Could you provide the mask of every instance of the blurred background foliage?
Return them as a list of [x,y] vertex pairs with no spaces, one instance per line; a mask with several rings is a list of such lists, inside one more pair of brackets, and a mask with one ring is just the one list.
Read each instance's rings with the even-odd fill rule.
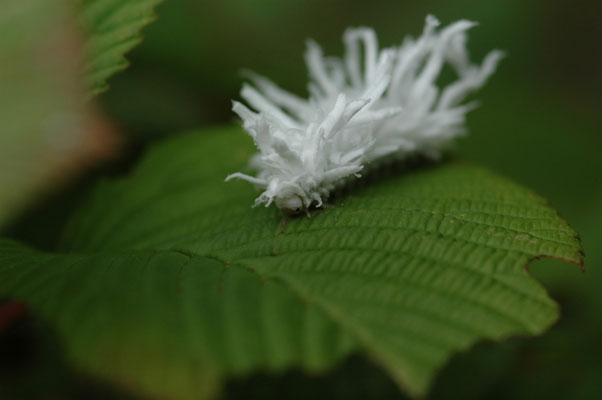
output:
[[[133,66],[110,81],[111,89],[99,97],[100,106],[125,137],[126,149],[111,163],[84,176],[59,193],[40,200],[36,207],[9,228],[8,233],[44,248],[52,248],[61,225],[86,188],[98,176],[126,171],[149,142],[188,129],[234,122],[229,100],[238,97],[242,68],[251,69],[296,92],[304,94],[307,73],[302,59],[306,38],[311,37],[324,46],[326,53],[341,54],[341,33],[349,26],[374,26],[383,45],[398,44],[405,34],[419,35],[427,13],[433,13],[445,24],[464,17],[481,23],[471,32],[469,46],[475,62],[494,46],[509,53],[485,89],[477,94],[482,106],[468,116],[469,136],[457,143],[456,156],[488,167],[529,187],[545,197],[581,235],[586,252],[586,273],[557,260],[534,261],[529,270],[547,286],[552,296],[561,303],[563,318],[542,338],[514,338],[502,343],[483,343],[467,353],[456,356],[439,376],[432,393],[432,398],[602,398],[602,258],[602,23],[602,2],[595,0],[536,0],[375,1],[347,0],[222,0],[218,1],[168,0],[156,9],[160,18],[145,30],[146,39],[129,57]],[[42,323],[25,317],[0,332],[0,395],[4,398],[127,398],[121,393],[80,375],[65,366],[56,339],[46,336]],[[293,371],[280,377],[257,375],[234,381],[226,388],[225,398],[398,398],[402,396],[388,378],[364,360],[354,358],[326,377],[308,377]]]

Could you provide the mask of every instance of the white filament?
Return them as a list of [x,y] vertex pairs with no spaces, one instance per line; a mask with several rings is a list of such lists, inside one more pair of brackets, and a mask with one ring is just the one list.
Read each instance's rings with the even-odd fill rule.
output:
[[[289,212],[307,208],[311,205],[320,206],[334,188],[350,176],[357,176],[367,163],[373,164],[385,157],[403,158],[418,153],[436,157],[444,146],[464,131],[465,114],[474,107],[475,103],[461,104],[468,94],[482,86],[494,71],[503,54],[499,51],[491,51],[480,65],[471,65],[466,48],[467,31],[476,23],[462,20],[437,31],[439,20],[429,15],[422,35],[417,39],[406,37],[401,46],[380,50],[373,30],[366,28],[349,29],[344,33],[345,55],[343,59],[323,56],[321,48],[314,41],[309,41],[305,58],[310,74],[309,99],[303,99],[280,88],[267,79],[250,74],[255,87],[245,84],[240,95],[254,111],[239,102],[233,101],[233,111],[241,117],[244,128],[254,140],[259,152],[251,161],[251,166],[259,171],[256,177],[237,172],[228,176],[226,180],[237,178],[246,180],[264,189],[254,203],[269,205],[274,202],[283,210]],[[445,62],[449,64],[458,76],[457,80],[441,90],[436,81]]]

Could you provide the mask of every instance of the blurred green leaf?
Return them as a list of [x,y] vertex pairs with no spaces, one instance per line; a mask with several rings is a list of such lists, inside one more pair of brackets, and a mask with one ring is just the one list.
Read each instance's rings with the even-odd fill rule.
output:
[[[79,171],[113,153],[116,148],[116,136],[95,107],[85,100],[91,93],[95,94],[106,88],[106,78],[127,65],[124,54],[140,41],[140,29],[154,18],[152,10],[159,0],[116,1],[110,0],[83,0],[79,27],[73,17],[74,11],[69,2],[42,0],[23,1],[8,0],[3,2],[0,17],[0,117],[2,124],[0,131],[0,227],[5,225],[20,211],[30,205],[37,196],[51,188],[57,187]],[[82,64],[86,66],[83,80],[81,74]],[[87,38],[78,27],[87,30]],[[84,87],[84,79],[90,87]]]
[[144,27],[155,19],[154,8],[163,0],[81,0],[81,21],[86,33],[85,46],[86,62],[84,76],[93,96],[108,89],[107,80],[110,76],[124,69],[129,65],[124,55],[137,45],[142,39],[140,32]]
[[146,394],[168,398],[205,398],[214,393],[218,383],[217,374],[240,374],[259,367],[274,371],[295,364],[301,364],[311,371],[318,371],[330,366],[353,346],[353,341],[343,332],[317,307],[307,303],[274,280],[266,280],[241,265],[227,264],[208,257],[186,255],[178,252],[133,251],[84,255],[59,255],[37,252],[11,241],[0,241],[0,291],[27,300],[44,318],[54,322],[60,334],[67,339],[69,357],[78,365],[105,378]]
[[[445,164],[373,179],[335,197],[334,208],[314,212],[311,218],[286,219],[275,208],[249,208],[257,193],[245,182],[224,183],[225,174],[243,168],[254,150],[237,127],[179,136],[152,149],[128,178],[102,183],[69,225],[62,242],[63,255],[40,254],[8,244],[4,244],[0,293],[30,303],[57,326],[79,365],[154,393],[167,372],[178,384],[163,384],[162,393],[185,397],[188,378],[204,374],[208,386],[212,376],[229,375],[261,367],[303,366],[309,369],[324,368],[359,346],[386,370],[399,385],[415,396],[425,393],[436,371],[454,354],[483,339],[502,339],[515,334],[540,334],[558,318],[558,307],[524,269],[533,258],[547,256],[581,264],[581,248],[576,235],[543,200],[529,191],[477,167],[459,164]],[[319,317],[307,318],[304,303]],[[118,359],[123,367],[110,368]]]
[[72,18],[68,2],[58,2],[46,0],[5,0],[0,15],[0,120],[3,124],[0,128],[0,228],[20,211],[32,203],[33,199],[50,187],[56,187],[77,171],[112,152],[115,146],[113,135],[93,108],[85,102],[85,90],[79,79],[81,38]]

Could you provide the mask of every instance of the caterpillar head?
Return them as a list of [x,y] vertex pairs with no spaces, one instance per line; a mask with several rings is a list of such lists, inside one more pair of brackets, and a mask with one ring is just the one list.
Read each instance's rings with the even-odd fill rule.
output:
[[275,197],[274,201],[280,210],[284,213],[291,216],[299,214],[303,212],[307,212],[307,208],[301,198],[298,195],[294,194],[287,197]]

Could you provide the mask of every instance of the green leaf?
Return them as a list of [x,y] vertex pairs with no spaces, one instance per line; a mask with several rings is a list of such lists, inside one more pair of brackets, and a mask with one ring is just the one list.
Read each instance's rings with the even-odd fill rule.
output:
[[[332,208],[313,212],[311,218],[284,218],[276,208],[250,208],[257,191],[244,182],[224,183],[225,175],[244,168],[254,148],[239,129],[228,128],[204,133],[190,133],[165,142],[152,149],[128,177],[100,184],[87,204],[74,217],[62,240],[61,256],[19,253],[5,247],[0,293],[30,303],[57,326],[80,365],[102,374],[100,364],[91,362],[94,352],[107,353],[147,365],[149,358],[184,377],[211,371],[218,377],[273,366],[271,356],[282,360],[277,367],[301,366],[313,370],[329,367],[342,356],[359,348],[382,366],[403,389],[414,395],[424,395],[436,372],[454,354],[483,339],[502,339],[515,334],[542,334],[558,317],[558,306],[548,297],[544,288],[530,277],[525,267],[536,257],[549,256],[580,264],[582,256],[578,236],[543,200],[527,190],[476,166],[448,163],[367,179],[332,198]],[[165,372],[158,367],[141,377],[126,367],[115,378],[154,393]],[[248,282],[242,290],[236,284],[221,284],[215,273],[226,266]],[[239,357],[248,357],[245,368],[234,368],[235,342],[249,340]],[[319,316],[289,322],[305,303]],[[58,294],[42,297],[35,289],[50,284],[59,284]],[[262,282],[277,289],[282,301],[255,288]],[[208,340],[206,332],[224,318],[231,322]],[[152,336],[143,352],[128,342]],[[196,264],[194,276],[180,275],[183,263]],[[87,334],[69,326],[70,319],[88,328]],[[111,341],[102,342],[99,331],[115,332]],[[299,343],[311,343],[310,348],[319,350],[313,356]],[[82,260],[80,267],[70,267],[70,260]],[[216,287],[229,288],[231,295],[216,291]],[[147,322],[125,325],[126,321],[143,319]],[[222,305],[223,309],[207,307],[204,302]],[[261,328],[253,328],[250,321],[262,321]],[[276,340],[288,343],[288,348],[271,343]],[[153,262],[144,265],[150,254],[156,254]],[[184,285],[183,294],[176,295],[178,285]],[[187,363],[185,353],[198,357]],[[228,308],[235,301],[241,311]],[[314,330],[328,334],[306,334]],[[319,362],[308,361],[318,355]]]
[[60,334],[67,339],[68,354],[74,362],[103,377],[154,396],[173,398],[192,398],[207,397],[216,391],[219,374],[241,374],[259,367],[276,371],[293,364],[303,365],[310,371],[319,371],[331,365],[347,352],[353,343],[352,339],[327,318],[322,310],[292,293],[279,282],[264,278],[240,265],[229,264],[207,257],[187,255],[173,251],[160,252],[146,251],[114,252],[86,255],[55,255],[38,252],[8,240],[0,240],[0,291],[16,299],[26,301],[46,319],[54,322]]
[[[52,187],[56,187],[77,172],[112,153],[118,144],[109,124],[104,121],[96,108],[86,101],[92,95],[105,89],[107,77],[128,65],[123,55],[140,41],[139,30],[154,18],[151,10],[160,0],[81,0],[81,18],[75,22],[71,2],[43,0],[3,0],[0,16],[0,118],[2,124],[0,131],[0,229],[10,223],[26,207]],[[87,30],[87,38],[82,38],[82,29]]]
[[85,44],[86,63],[84,71],[85,79],[90,89],[91,95],[95,95],[104,91],[108,88],[107,79],[114,74],[124,69],[129,65],[124,55],[137,45],[142,39],[140,32],[144,27],[155,19],[154,9],[163,0],[81,0],[81,18],[83,27],[87,32]]
[[8,224],[26,207],[39,198],[51,187],[56,187],[85,167],[105,157],[114,150],[116,141],[113,133],[102,120],[96,109],[86,104],[87,94],[81,82],[81,63],[80,34],[72,17],[71,2],[43,0],[2,0],[0,16],[0,119],[2,123],[0,129],[0,229]]

